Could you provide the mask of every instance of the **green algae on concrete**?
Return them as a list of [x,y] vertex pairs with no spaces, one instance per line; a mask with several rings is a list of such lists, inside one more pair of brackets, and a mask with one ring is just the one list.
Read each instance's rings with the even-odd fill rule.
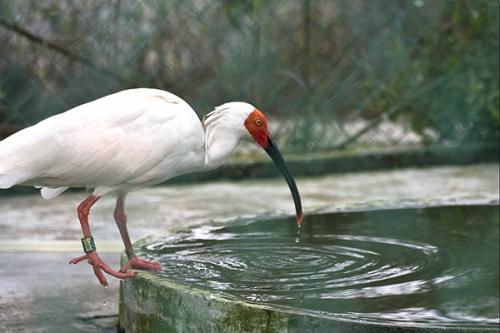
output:
[[222,333],[259,332],[266,333],[319,332],[382,333],[394,333],[440,332],[453,333],[495,331],[490,329],[467,329],[451,328],[447,329],[437,328],[400,327],[357,322],[348,320],[336,319],[328,315],[322,316],[310,313],[298,313],[279,307],[271,307],[227,299],[220,295],[210,293],[200,289],[192,288],[160,278],[150,273],[140,273],[136,278],[121,282],[119,328],[123,332],[131,333],[148,332],[189,332]]
[[[333,320],[327,316],[323,317],[313,314],[301,314],[282,309],[227,299],[220,295],[210,293],[200,289],[192,288],[161,279],[150,273],[140,273],[136,278],[122,282],[120,295],[121,299],[119,322],[119,329],[124,332],[203,332],[207,333],[270,332],[350,332],[355,333],[368,332],[372,333],[393,332],[421,332],[422,330],[414,328],[401,328],[381,325],[361,324],[349,321]],[[461,332],[461,330],[447,330],[447,332]]]
[[122,282],[122,304],[126,305],[121,308],[120,321],[120,328],[127,332],[248,332],[254,331],[265,332],[280,332],[286,327],[283,321],[284,315],[272,313],[264,307],[252,306],[236,301],[229,301],[221,297],[202,290],[174,283],[149,273],[140,273],[136,278]]

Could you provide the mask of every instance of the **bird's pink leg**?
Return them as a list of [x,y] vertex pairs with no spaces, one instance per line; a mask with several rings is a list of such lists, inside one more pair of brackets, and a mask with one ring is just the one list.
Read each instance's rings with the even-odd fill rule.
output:
[[[107,281],[103,271],[111,275],[122,279],[134,277],[136,273],[128,272],[129,273],[118,272],[112,269],[106,264],[102,261],[95,250],[88,252],[84,255],[80,257],[72,259],[69,264],[76,264],[84,260],[87,260],[89,264],[93,266],[94,272],[100,283],[105,286],[107,285]],[[84,238],[91,238],[90,228],[88,222],[88,217],[90,209],[100,197],[91,195],[86,199],[79,205],[77,210],[83,233]]]
[[150,270],[160,270],[161,266],[159,263],[150,261],[137,257],[134,252],[132,243],[131,242],[126,225],[127,221],[127,217],[124,208],[124,198],[123,194],[118,196],[114,214],[115,220],[117,225],[125,247],[125,251],[129,260],[127,263],[122,266],[120,272],[127,272],[130,268]]

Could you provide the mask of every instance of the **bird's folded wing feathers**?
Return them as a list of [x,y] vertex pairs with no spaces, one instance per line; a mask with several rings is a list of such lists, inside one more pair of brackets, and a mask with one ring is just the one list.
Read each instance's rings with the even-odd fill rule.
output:
[[[0,143],[0,183],[0,187],[6,187],[25,182],[30,185],[45,186],[41,193],[45,197],[51,197],[63,192],[67,186],[111,186],[134,179],[152,168],[168,155],[169,145],[161,144],[167,138],[175,135],[183,123],[179,119],[187,116],[197,118],[196,114],[181,100],[170,101],[155,90],[149,91],[140,90],[132,94],[123,92],[108,96],[80,106],[66,112],[47,119],[34,126],[17,133]],[[186,112],[191,110],[192,115]]]

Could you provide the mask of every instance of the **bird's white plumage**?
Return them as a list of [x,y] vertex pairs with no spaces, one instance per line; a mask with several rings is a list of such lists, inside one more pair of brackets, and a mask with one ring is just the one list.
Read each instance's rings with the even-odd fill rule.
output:
[[8,188],[17,184],[43,187],[41,192],[44,197],[49,198],[59,195],[68,187],[82,187],[95,188],[95,194],[102,195],[110,192],[125,191],[131,188],[159,183],[177,175],[202,170],[205,162],[204,128],[195,112],[184,100],[170,93],[154,89],[132,89],[113,94],[74,108],[66,112],[49,118],[31,127],[25,129],[0,142],[0,188]]
[[94,194],[100,196],[110,193],[123,193],[133,188],[157,184],[175,176],[217,167],[228,157],[241,139],[250,138],[243,122],[255,108],[250,104],[242,102],[232,102],[221,105],[208,115],[202,124],[193,109],[182,99],[168,92],[155,89],[140,88],[122,91],[79,106],[20,131],[0,142],[0,189],[20,185],[27,185],[41,188],[41,195],[47,199],[56,197],[70,187],[85,187],[94,189]]

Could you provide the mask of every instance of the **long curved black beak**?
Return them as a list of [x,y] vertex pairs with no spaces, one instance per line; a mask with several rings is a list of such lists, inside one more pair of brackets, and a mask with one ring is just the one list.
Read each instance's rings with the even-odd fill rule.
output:
[[268,140],[268,146],[265,150],[271,158],[277,167],[284,177],[287,182],[291,192],[294,201],[296,212],[296,217],[297,225],[302,225],[303,217],[301,199],[294,179],[290,173],[286,165],[281,153],[278,148],[274,140],[269,133]]

